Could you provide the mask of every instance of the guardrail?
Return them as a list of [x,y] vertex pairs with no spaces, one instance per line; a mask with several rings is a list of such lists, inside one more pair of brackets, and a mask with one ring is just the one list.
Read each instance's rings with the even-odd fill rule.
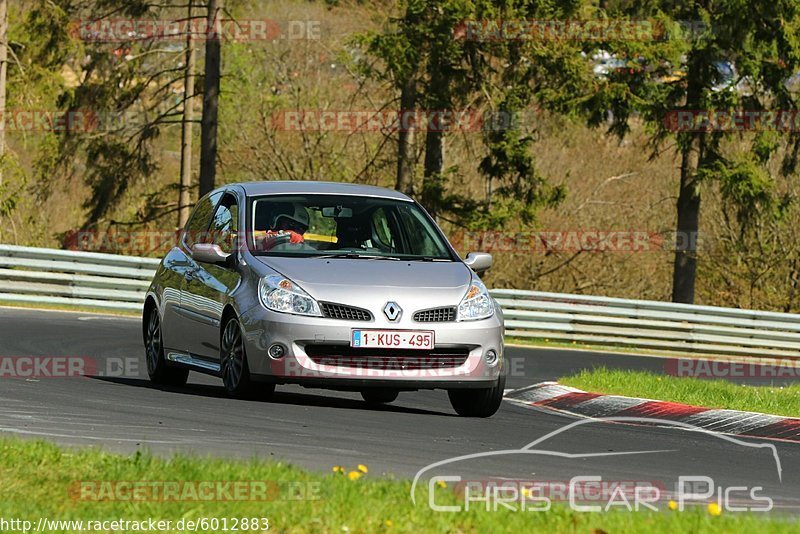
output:
[[[800,359],[800,315],[739,309],[519,290],[496,289],[490,291],[504,310],[507,335],[511,336],[665,351],[725,355],[741,357]],[[0,245],[0,300],[5,302],[87,306],[102,309],[125,311],[140,311],[145,294],[159,261],[155,259],[95,253]]]
[[745,357],[800,359],[800,315],[752,310],[580,295],[574,295],[529,291],[497,289],[490,291],[504,309],[506,334],[510,336],[617,346],[633,348]]
[[140,311],[147,289],[159,263],[159,259],[122,256],[118,255],[4,245],[0,245],[0,301],[15,303],[37,303],[61,305],[75,305],[120,311]]

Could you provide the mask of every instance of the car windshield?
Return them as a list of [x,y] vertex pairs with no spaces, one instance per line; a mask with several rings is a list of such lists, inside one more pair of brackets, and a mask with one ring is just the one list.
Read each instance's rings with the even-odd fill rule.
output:
[[304,195],[259,196],[252,200],[250,246],[255,254],[271,256],[302,256],[307,257],[422,260],[433,261],[453,261],[453,255],[434,223],[415,203],[401,200],[360,196],[334,195]]

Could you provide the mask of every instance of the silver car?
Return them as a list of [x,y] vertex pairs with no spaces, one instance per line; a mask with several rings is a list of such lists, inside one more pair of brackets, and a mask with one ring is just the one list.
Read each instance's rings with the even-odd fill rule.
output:
[[158,384],[184,385],[191,370],[222,377],[226,391],[234,396],[269,396],[280,383],[360,392],[367,403],[392,403],[400,391],[445,388],[457,414],[481,418],[495,414],[501,402],[505,383],[502,312],[477,275],[491,267],[491,255],[473,252],[462,261],[436,224],[420,205],[402,193],[377,187],[325,182],[278,181],[230,184],[200,198],[176,246],[163,258],[147,294],[143,312],[143,332],[148,374]]

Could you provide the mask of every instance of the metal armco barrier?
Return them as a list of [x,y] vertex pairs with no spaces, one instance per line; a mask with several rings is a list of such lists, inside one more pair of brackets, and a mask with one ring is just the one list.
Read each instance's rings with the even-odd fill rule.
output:
[[50,249],[0,245],[0,301],[12,303],[37,303],[61,305],[78,305],[118,311],[140,311],[147,289],[159,263],[158,259]]
[[[741,357],[800,359],[800,315],[739,309],[591,296],[504,289],[490,290],[503,308],[507,335],[511,336],[675,352],[726,355]],[[0,245],[0,302],[79,305],[118,311],[140,311],[145,293],[159,263],[157,259],[49,249]]]
[[490,291],[504,309],[506,334],[512,336],[625,347],[631,348],[761,358],[787,358],[800,360],[800,315],[752,310],[603,297],[500,289]]

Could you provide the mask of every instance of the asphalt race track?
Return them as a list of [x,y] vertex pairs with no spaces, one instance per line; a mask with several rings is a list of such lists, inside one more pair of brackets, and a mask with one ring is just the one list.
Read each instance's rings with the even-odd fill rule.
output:
[[[226,398],[219,379],[192,373],[187,387],[168,390],[151,386],[146,375],[139,320],[88,314],[0,308],[0,356],[83,356],[97,362],[96,376],[73,378],[0,378],[0,432],[26,437],[50,439],[63,444],[91,445],[125,453],[144,448],[159,454],[182,451],[215,456],[280,458],[307,468],[329,471],[332,465],[368,464],[371,473],[411,477],[433,462],[467,454],[516,449],[572,423],[577,420],[506,403],[492,419],[465,419],[455,416],[443,391],[402,393],[394,404],[379,408],[368,408],[358,394],[283,386],[270,401],[245,401]],[[575,475],[598,474],[606,479],[658,481],[669,487],[678,476],[711,476],[718,486],[762,486],[778,506],[800,514],[800,444],[773,442],[782,469],[780,478],[772,449],[751,447],[746,444],[766,442],[732,440],[685,430],[594,422],[570,428],[545,441],[541,448],[579,456],[515,454],[492,455],[439,467],[439,472],[475,478],[508,477],[565,480]],[[554,378],[579,369],[600,365],[664,372],[665,359],[588,352],[508,347],[507,352],[514,371],[506,387],[515,388]],[[621,453],[636,451],[641,454],[586,456],[595,453]]]

